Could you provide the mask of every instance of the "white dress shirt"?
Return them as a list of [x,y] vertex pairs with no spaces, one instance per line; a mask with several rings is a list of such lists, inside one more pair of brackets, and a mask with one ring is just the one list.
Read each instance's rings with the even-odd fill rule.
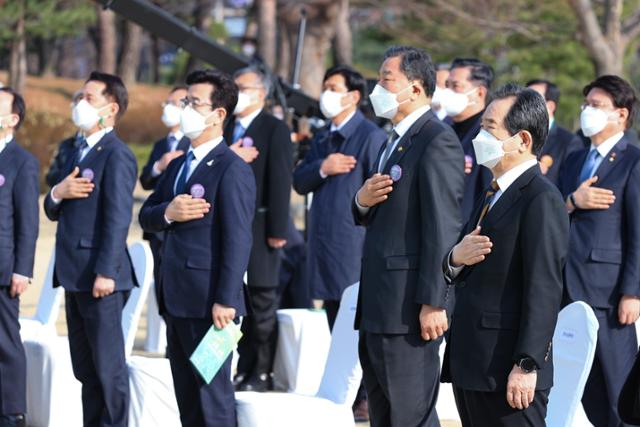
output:
[[241,117],[236,117],[236,119],[241,125],[245,131],[247,130],[253,121],[262,111],[262,109],[259,109],[244,117],[240,118]]
[[[408,115],[397,124],[393,129],[398,136],[393,143],[391,154],[395,150],[397,145],[406,133],[420,117],[430,110],[430,106],[426,105],[417,109]],[[365,215],[369,211],[369,207],[362,207],[358,201],[357,194],[356,192],[355,201],[358,210],[361,215]],[[380,159],[378,167],[378,171],[381,172],[384,154]]]
[[[167,137],[168,142],[172,137],[174,138],[169,148],[168,152],[173,152],[177,150],[177,146],[184,136],[184,135],[179,129],[175,132],[170,132]],[[160,160],[157,160],[152,167],[151,176],[154,177],[161,175],[162,171],[161,172],[158,166]]]

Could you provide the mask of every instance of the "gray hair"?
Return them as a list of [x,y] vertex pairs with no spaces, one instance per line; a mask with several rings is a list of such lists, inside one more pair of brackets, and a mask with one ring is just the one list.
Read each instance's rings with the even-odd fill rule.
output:
[[270,93],[272,84],[270,78],[265,75],[261,70],[254,66],[250,66],[248,67],[242,68],[236,71],[233,75],[234,81],[238,77],[247,74],[255,74],[258,78],[265,90],[267,97]]

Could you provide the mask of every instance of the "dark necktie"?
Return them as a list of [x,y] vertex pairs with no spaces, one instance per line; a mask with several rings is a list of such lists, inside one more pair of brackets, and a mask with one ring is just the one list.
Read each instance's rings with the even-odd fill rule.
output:
[[177,147],[177,140],[174,135],[170,135],[167,139],[168,147],[168,151],[171,152],[175,151]]
[[399,136],[395,130],[393,130],[389,133],[388,137],[383,155],[382,154],[379,170],[380,173],[385,167],[386,163],[391,155],[394,144],[394,142]]
[[191,163],[195,157],[192,151],[188,151],[187,155],[177,182],[176,185],[176,189],[175,193],[176,195],[184,193],[188,175]]
[[77,147],[75,155],[75,158],[74,165],[78,165],[80,162],[82,158],[83,152],[88,146],[88,144],[85,138],[81,137],[76,143]]
[[488,212],[492,202],[495,195],[499,190],[499,185],[498,187],[497,181],[493,180],[490,187],[487,190],[485,194],[484,204],[478,221],[477,225],[481,225],[482,221],[486,216]]
[[594,167],[598,158],[599,158],[599,153],[597,149],[592,149],[589,153],[586,159],[580,174],[580,183],[584,182],[591,177],[594,171]]

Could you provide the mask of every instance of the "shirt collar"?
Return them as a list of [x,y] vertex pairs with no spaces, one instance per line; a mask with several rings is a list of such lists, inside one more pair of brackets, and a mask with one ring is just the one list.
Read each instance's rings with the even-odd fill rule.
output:
[[190,145],[189,151],[193,152],[194,156],[197,161],[201,161],[206,155],[223,141],[223,137],[221,136],[204,143],[195,148]]
[[496,179],[498,185],[501,192],[504,193],[521,175],[532,167],[537,165],[537,159],[533,159],[526,161],[504,173],[503,175]]
[[614,146],[621,140],[624,135],[624,132],[619,132],[606,140],[598,146],[596,148],[592,143],[590,150],[597,149],[601,157],[605,157]]
[[91,135],[90,135],[85,138],[88,146],[90,149],[94,147],[105,135],[113,130],[113,127],[107,127],[96,132]]
[[12,141],[14,137],[13,134],[10,134],[5,137],[6,138],[0,139],[0,152],[2,152],[7,145]]
[[357,111],[357,109],[350,114],[350,115],[345,118],[341,124],[337,126],[332,122],[330,130],[331,132],[338,131],[342,130],[349,122],[355,115]]
[[170,132],[168,135],[168,137],[174,136],[175,140],[179,142],[180,141],[183,139],[184,135],[181,130],[177,130],[176,132]]
[[394,127],[394,130],[400,139],[404,136],[404,135],[418,119],[428,111],[430,110],[430,105],[425,105],[425,106],[418,108],[403,119]]
[[247,116],[240,118],[238,118],[238,120],[244,129],[247,130],[253,121],[262,111],[260,108]]

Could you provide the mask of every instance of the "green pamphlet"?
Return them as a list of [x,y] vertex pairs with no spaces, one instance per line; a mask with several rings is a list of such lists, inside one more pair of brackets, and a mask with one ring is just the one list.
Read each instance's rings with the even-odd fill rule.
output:
[[233,322],[229,322],[225,328],[218,330],[212,325],[190,357],[191,362],[207,384],[209,384],[217,373],[220,368],[235,348],[242,335],[239,326]]

